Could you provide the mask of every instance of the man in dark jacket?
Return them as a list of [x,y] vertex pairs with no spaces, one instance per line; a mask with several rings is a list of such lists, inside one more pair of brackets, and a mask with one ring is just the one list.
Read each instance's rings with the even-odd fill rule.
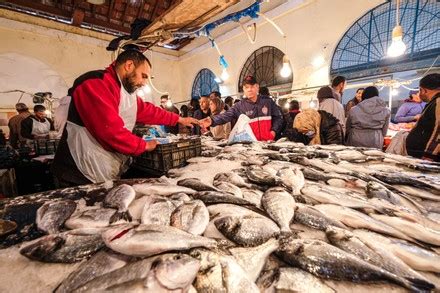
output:
[[297,114],[300,113],[300,109],[299,102],[295,100],[293,100],[289,102],[289,112],[284,114],[284,121],[285,126],[282,132],[282,137],[287,137],[287,138],[291,137],[292,133],[293,130],[293,135],[296,135],[296,130],[294,130],[293,126],[293,122]]
[[408,154],[414,157],[440,162],[440,74],[434,73],[426,76],[420,80],[420,90],[419,94],[422,101],[428,103],[425,107],[418,121],[415,126],[408,135],[406,141],[406,149]]
[[31,115],[25,119],[21,123],[21,136],[25,138],[30,139],[46,138],[49,136],[49,132],[54,129],[54,125],[52,120],[46,117],[46,108],[42,105],[34,105],[34,115]]
[[[193,117],[196,119],[200,120],[208,117],[211,115],[209,105],[209,97],[207,96],[201,96],[199,102],[199,104],[200,108],[195,111]],[[206,133],[208,130],[208,128],[203,126],[201,127],[197,125],[196,124],[193,128],[193,134],[196,135],[200,135]]]
[[11,117],[9,121],[8,125],[10,132],[10,143],[13,148],[18,148],[19,144],[19,142],[24,142],[25,140],[21,135],[21,122],[25,119],[31,115],[26,104],[22,103],[17,103],[15,107],[18,113],[18,115]]
[[238,118],[242,113],[251,119],[249,124],[257,140],[261,141],[274,140],[276,134],[281,131],[283,119],[280,110],[273,100],[269,97],[258,94],[259,90],[259,86],[256,80],[253,76],[247,76],[243,81],[243,91],[246,98],[240,101],[227,111],[214,117],[208,117],[198,122],[205,127],[221,125]]

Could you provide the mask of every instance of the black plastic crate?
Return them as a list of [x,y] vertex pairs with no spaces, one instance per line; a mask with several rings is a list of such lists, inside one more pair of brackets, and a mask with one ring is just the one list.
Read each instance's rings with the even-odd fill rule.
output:
[[193,157],[200,156],[201,152],[201,142],[200,138],[194,138],[192,139],[186,139],[167,144],[158,145],[154,151],[150,152],[146,152],[139,156],[134,158],[134,163],[131,167],[155,174],[164,174],[171,169],[184,166],[187,160]]
[[50,155],[55,154],[57,148],[60,140],[58,139],[37,139],[39,140],[34,140],[34,147],[35,153],[37,156],[44,155]]
[[13,168],[18,157],[18,153],[13,149],[9,146],[0,146],[0,169],[6,169]]

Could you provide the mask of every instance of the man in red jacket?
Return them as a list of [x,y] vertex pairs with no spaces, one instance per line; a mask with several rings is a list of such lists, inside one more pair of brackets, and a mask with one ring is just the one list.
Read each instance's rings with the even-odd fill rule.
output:
[[58,180],[60,187],[65,187],[91,183],[103,182],[107,180],[117,179],[126,168],[131,155],[137,156],[146,151],[153,151],[158,143],[154,140],[147,142],[131,133],[136,122],[147,124],[168,125],[172,126],[178,123],[189,126],[198,121],[190,117],[183,117],[155,106],[150,103],[144,102],[135,94],[136,90],[144,85],[150,73],[151,65],[149,61],[140,51],[130,49],[125,51],[119,55],[114,63],[104,70],[88,72],[76,79],[68,93],[72,98],[69,108],[67,122],[55,156],[52,170]]

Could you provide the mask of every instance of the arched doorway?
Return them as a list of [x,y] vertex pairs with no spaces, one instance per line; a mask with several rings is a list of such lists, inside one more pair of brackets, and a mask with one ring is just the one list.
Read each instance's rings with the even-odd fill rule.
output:
[[214,73],[210,70],[206,68],[205,68],[201,70],[200,70],[194,80],[192,89],[192,93],[191,95],[192,99],[199,99],[200,96],[208,95],[213,91],[219,91],[219,86],[217,82],[215,80],[216,77]]

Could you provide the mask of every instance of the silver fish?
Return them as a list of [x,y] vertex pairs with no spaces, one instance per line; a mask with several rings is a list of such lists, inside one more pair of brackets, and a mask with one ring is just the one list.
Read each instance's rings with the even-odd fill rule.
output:
[[300,194],[301,189],[304,187],[305,183],[304,175],[300,169],[295,167],[288,167],[280,169],[277,173],[277,175],[280,179],[283,185],[291,190],[293,194]]
[[242,198],[237,197],[231,194],[226,192],[221,192],[205,191],[203,192],[198,192],[192,195],[193,198],[196,199],[200,200],[206,204],[204,205],[215,204],[224,204],[247,205],[255,205],[250,201],[246,200]]
[[175,185],[168,183],[157,183],[153,184],[147,183],[145,184],[137,184],[133,185],[133,189],[138,193],[146,195],[152,195],[169,196],[178,193],[184,193],[188,195],[194,194],[196,191],[192,189],[186,187]]
[[150,256],[169,251],[187,250],[196,247],[204,247],[211,248],[216,246],[216,241],[212,239],[207,238],[190,234],[179,229],[170,226],[150,225],[142,225],[136,226],[127,224],[123,224],[108,229],[102,233],[102,237],[106,245],[114,251],[128,255],[141,256]]
[[367,183],[366,190],[366,195],[370,198],[374,197],[383,199],[388,201],[393,204],[398,205],[402,205],[402,203],[398,195],[395,194],[389,190],[384,186],[382,184],[375,182],[371,181]]
[[149,199],[145,203],[142,213],[141,219],[141,223],[144,224],[162,225],[169,226],[170,224],[170,219],[171,215],[176,208],[176,206],[167,198],[159,196],[150,196]]
[[440,231],[433,230],[425,227],[417,223],[408,221],[399,217],[392,217],[384,215],[370,214],[371,217],[384,223],[387,225],[392,227],[410,237],[421,241],[435,245],[440,246]]
[[[344,229],[334,227],[330,227],[326,232],[327,237],[331,244],[366,261],[391,273],[397,277],[406,278],[401,280],[402,284],[405,284],[405,287],[411,290],[423,289],[427,286],[430,286],[429,282],[422,276],[414,271],[399,259],[389,252],[380,247],[375,247],[371,248],[352,233]],[[421,289],[416,287],[421,286]]]
[[148,274],[144,279],[136,279],[108,287],[105,291],[122,292],[186,292],[195,278],[200,267],[199,261],[187,255],[179,255],[160,257],[154,261]]
[[243,195],[243,199],[244,199],[250,202],[256,206],[259,207],[261,207],[261,200],[263,193],[262,191],[255,189],[241,188],[242,193]]
[[326,216],[326,215],[311,206],[300,204],[296,204],[296,207],[294,215],[294,221],[312,228],[317,229],[324,231],[331,226],[335,226],[341,228],[348,228],[339,221]]
[[252,185],[246,182],[242,177],[237,174],[233,172],[229,172],[227,173],[220,173],[216,174],[214,178],[214,183],[215,181],[219,181],[228,182],[234,184],[235,186],[242,187],[252,188]]
[[278,280],[276,281],[275,288],[276,292],[296,292],[319,293],[333,293],[337,292],[328,286],[318,278],[311,274],[301,269],[295,268],[286,268],[282,267],[284,268],[279,268],[278,275]]
[[229,193],[239,198],[243,198],[243,195],[240,188],[231,183],[222,181],[216,181],[215,180],[214,185],[220,191]]
[[325,215],[329,217],[337,220],[341,222],[347,226],[358,229],[364,228],[384,234],[403,239],[413,241],[410,237],[398,230],[384,223],[355,210],[348,208],[336,205],[326,205],[315,205],[314,208],[325,214]]
[[278,249],[279,245],[277,239],[271,239],[266,242],[258,246],[249,248],[236,247],[228,249],[234,257],[240,266],[245,270],[248,275],[249,279],[255,282],[260,274],[265,264],[267,259],[271,253]]
[[212,251],[201,249],[196,249],[191,252],[191,256],[199,260],[201,264],[201,267],[194,282],[194,286],[198,292],[244,292],[255,293],[259,292],[258,288],[254,282],[250,280],[246,273],[243,269],[232,256],[222,255]]
[[436,272],[440,273],[440,256],[434,252],[424,249],[417,245],[407,242],[407,241],[385,237],[379,234],[364,230],[354,230],[353,234],[360,238],[365,243],[372,247],[380,247],[392,253],[399,258],[409,266],[415,270]]
[[294,217],[295,201],[291,195],[281,187],[275,187],[267,190],[264,194],[262,198],[262,205],[268,214],[279,226],[282,232],[291,232],[290,227],[290,223],[293,217]]
[[196,178],[187,178],[177,181],[177,185],[185,187],[198,191],[218,191],[218,189],[212,186],[207,185],[200,181],[200,179]]
[[83,263],[65,279],[63,281],[60,285],[56,288],[55,293],[71,292],[77,288],[83,285],[97,277],[103,275],[120,268],[126,265],[129,261],[129,257],[111,252],[102,250],[95,254],[87,261]]
[[432,193],[432,192],[423,189],[410,186],[406,185],[393,185],[394,188],[401,192],[409,195],[415,197],[425,200],[437,201],[440,202],[440,196]]
[[53,234],[58,233],[61,227],[68,218],[72,215],[75,210],[77,205],[74,201],[70,200],[60,200],[62,201],[47,202],[40,207],[37,211],[36,220],[37,227],[42,231],[48,234]]
[[248,246],[254,246],[262,244],[279,233],[280,231],[277,225],[269,219],[262,216],[255,217],[251,215],[245,216],[228,216],[222,217],[214,221],[214,223],[218,230],[229,239],[241,245]]
[[104,243],[101,237],[101,229],[89,228],[91,229],[82,229],[72,230],[57,234],[51,234],[43,237],[21,249],[20,253],[30,259],[53,263],[74,263],[90,256],[104,246]]
[[277,184],[278,180],[277,178],[262,168],[257,166],[252,166],[248,168],[247,167],[246,174],[249,180],[255,183],[263,185],[274,186]]
[[209,213],[206,207],[202,201],[198,200],[195,200],[184,204],[180,206],[172,213],[170,222],[171,226],[175,227],[192,234],[197,235],[201,235],[205,230],[209,222]]
[[104,200],[104,206],[107,207],[116,208],[118,211],[114,214],[110,220],[110,224],[111,223],[115,222],[121,219],[128,221],[132,221],[132,218],[128,211],[128,207],[135,198],[136,194],[135,190],[130,185],[122,184],[109,191]]
[[[319,277],[330,279],[342,280],[346,280],[354,282],[363,282],[386,281],[405,287],[407,284],[400,278],[376,266],[372,265],[357,257],[340,249],[326,243],[322,241],[314,240],[296,239],[289,238],[281,240],[280,249],[278,253],[283,259],[291,265],[298,267],[311,273]],[[430,290],[435,287],[429,283],[422,289]]]
[[66,221],[65,226],[70,229],[90,228],[94,228],[105,227],[109,225],[111,217],[117,212],[113,209],[101,208],[95,208],[93,209],[88,209],[81,212],[75,213]]

